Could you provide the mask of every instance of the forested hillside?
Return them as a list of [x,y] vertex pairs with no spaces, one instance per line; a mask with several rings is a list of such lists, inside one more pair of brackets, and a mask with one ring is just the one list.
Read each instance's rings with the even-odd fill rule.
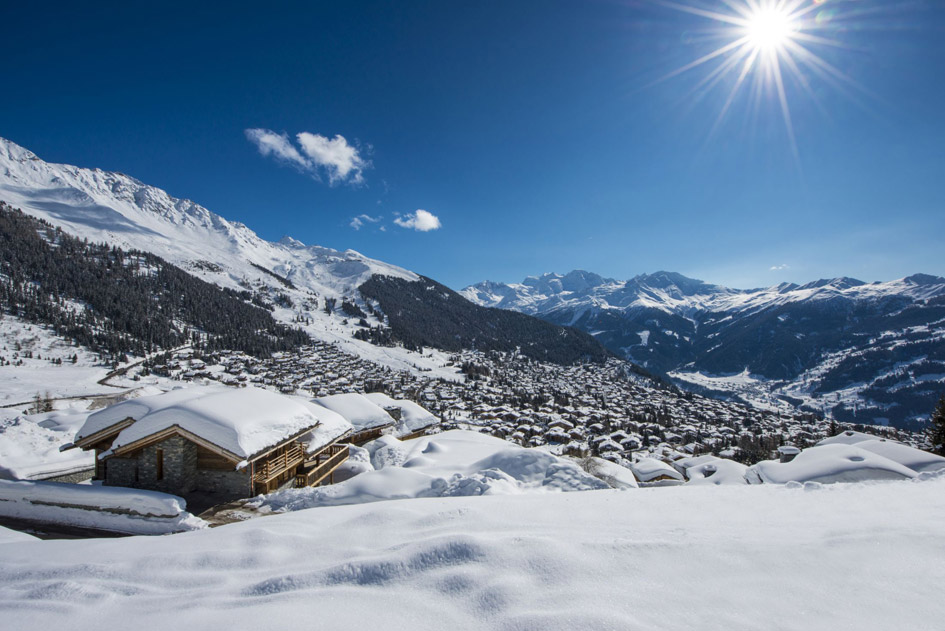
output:
[[388,320],[391,338],[409,347],[430,346],[445,350],[456,351],[466,348],[484,351],[514,351],[517,347],[526,357],[557,363],[569,363],[581,360],[601,361],[610,356],[609,352],[588,334],[569,327],[561,327],[521,313],[475,305],[449,288],[426,277],[418,281],[375,275],[359,287],[364,298],[377,302]]
[[50,325],[56,333],[105,356],[115,357],[128,352],[138,355],[191,342],[208,349],[227,348],[258,356],[298,347],[311,341],[305,333],[276,322],[261,300],[251,294],[221,288],[198,279],[153,254],[84,241],[0,202],[0,312],[12,314],[31,322]]

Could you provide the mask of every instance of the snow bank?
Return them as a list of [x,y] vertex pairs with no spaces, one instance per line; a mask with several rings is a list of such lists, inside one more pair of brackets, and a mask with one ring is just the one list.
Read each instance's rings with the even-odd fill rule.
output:
[[339,414],[352,424],[356,432],[394,424],[394,419],[381,407],[373,402],[364,395],[355,393],[347,393],[317,398],[313,402]]
[[24,519],[134,534],[161,534],[206,528],[205,522],[185,511],[186,503],[182,498],[158,492],[111,487],[43,482],[8,481],[0,480],[0,515]]
[[639,488],[638,481],[631,470],[623,466],[598,457],[591,457],[590,473],[608,484],[611,488],[620,489]]
[[329,486],[300,489],[290,489],[267,495],[250,503],[258,508],[278,512],[325,506],[348,505],[394,499],[593,490],[609,488],[607,484],[585,472],[572,462],[543,451],[513,446],[503,440],[475,432],[453,430],[433,436],[404,441],[387,436],[366,445],[365,453],[370,453],[372,469],[345,481]]
[[685,474],[688,479],[687,484],[695,486],[702,485],[727,485],[731,484],[742,485],[747,484],[746,474],[749,468],[745,465],[732,460],[710,456],[702,457],[691,463],[685,468]]
[[857,448],[866,450],[877,454],[907,467],[916,472],[945,470],[945,458],[929,452],[923,451],[891,440],[875,439],[867,440],[854,444]]
[[21,532],[0,526],[0,544],[11,543],[21,543],[38,540],[37,537]]
[[803,451],[790,462],[784,463],[774,460],[760,462],[750,468],[748,475],[750,481],[778,484],[784,484],[788,482],[816,482],[820,483],[857,482],[872,480],[899,480],[915,478],[916,473],[904,465],[877,454],[854,445],[838,442],[811,448]]
[[840,434],[823,439],[817,443],[817,446],[835,444],[854,444],[865,441],[876,439],[875,435],[868,434],[851,430],[847,430],[839,433]]
[[392,408],[399,408],[401,416],[397,422],[395,428],[395,435],[404,436],[425,428],[439,423],[440,419],[415,402],[403,399],[395,399],[383,393],[369,393],[364,396],[374,404],[384,409]]
[[218,446],[240,458],[247,458],[325,420],[330,425],[337,425],[338,419],[325,413],[324,408],[313,404],[302,398],[286,396],[254,387],[236,389],[222,386],[184,388],[157,395],[142,397],[117,404],[89,416],[76,438],[80,439],[112,426],[129,417],[135,419],[135,423],[120,432],[112,446],[114,450],[176,425]]
[[60,452],[61,447],[71,442],[74,434],[88,416],[88,412],[56,412],[34,415],[21,415],[8,410],[0,410],[0,479],[37,479],[57,475],[65,475],[94,467],[94,455],[76,450]]
[[945,548],[945,478],[920,483],[831,485],[811,493],[772,485],[695,488],[685,486],[633,493],[612,491],[506,496],[432,498],[307,510],[174,536],[74,541],[29,541],[3,547],[0,580],[4,628],[13,631],[40,629],[97,630],[123,622],[138,628],[223,629],[269,629],[276,625],[395,631],[572,631],[576,629],[696,629],[703,631],[762,629],[797,631],[940,629],[945,615],[941,589],[945,574],[938,551]]

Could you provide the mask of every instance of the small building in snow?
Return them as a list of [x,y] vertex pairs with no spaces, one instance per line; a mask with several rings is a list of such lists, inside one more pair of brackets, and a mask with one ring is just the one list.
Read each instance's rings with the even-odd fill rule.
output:
[[104,484],[161,491],[209,505],[293,486],[310,486],[331,480],[333,471],[348,458],[348,447],[340,442],[355,431],[343,416],[305,400],[251,387],[237,389],[219,386],[187,388],[125,401],[90,415],[71,446],[96,451],[95,477]]

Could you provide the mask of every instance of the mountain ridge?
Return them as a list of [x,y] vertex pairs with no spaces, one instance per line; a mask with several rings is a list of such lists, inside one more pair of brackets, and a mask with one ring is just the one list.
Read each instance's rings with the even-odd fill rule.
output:
[[[672,377],[677,384],[750,400],[781,400],[853,421],[866,410],[875,422],[916,423],[928,414],[939,392],[945,389],[945,278],[921,273],[890,281],[869,283],[848,277],[815,280],[804,284],[784,283],[765,288],[743,290],[714,285],[673,272],[660,271],[619,281],[581,270],[564,275],[552,273],[527,278],[521,283],[484,282],[466,287],[461,293],[478,304],[516,310],[588,331],[615,353],[648,369]],[[570,290],[559,281],[576,274],[581,278],[596,277],[600,283]]]

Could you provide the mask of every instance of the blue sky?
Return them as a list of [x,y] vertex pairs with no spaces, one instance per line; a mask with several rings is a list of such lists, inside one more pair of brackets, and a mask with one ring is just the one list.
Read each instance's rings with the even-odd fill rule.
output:
[[[366,254],[417,271],[456,288],[484,279],[517,281],[528,275],[582,268],[620,279],[665,268],[716,283],[746,287],[845,275],[882,281],[918,272],[945,275],[945,4],[931,0],[798,0],[806,16],[799,32],[829,38],[835,45],[803,42],[808,50],[851,82],[800,66],[802,82],[784,71],[793,134],[789,133],[775,89],[764,90],[758,99],[744,86],[719,118],[739,72],[729,72],[707,90],[699,87],[725,55],[675,76],[666,76],[737,37],[720,22],[664,3],[633,1],[229,3],[206,9],[177,3],[53,4],[5,3],[0,13],[4,34],[0,135],[31,149],[45,160],[120,171],[193,200],[274,240],[287,234],[303,241]],[[685,8],[724,11],[721,1],[677,0]]]

